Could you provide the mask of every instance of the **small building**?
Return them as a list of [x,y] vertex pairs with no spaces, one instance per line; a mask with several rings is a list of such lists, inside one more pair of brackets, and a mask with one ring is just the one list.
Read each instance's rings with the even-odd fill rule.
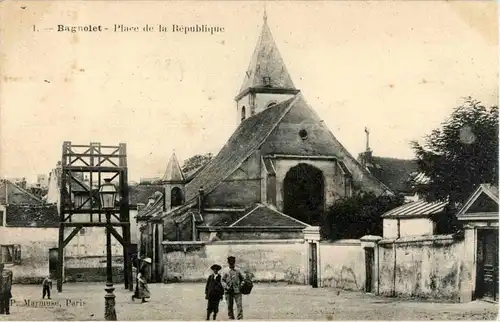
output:
[[497,186],[490,184],[481,184],[474,192],[457,214],[457,219],[464,224],[464,272],[461,281],[461,302],[467,302],[477,299],[486,299],[498,301],[499,279],[498,281],[499,253],[499,192]]
[[0,262],[13,272],[14,282],[38,282],[50,272],[49,250],[57,246],[59,219],[57,208],[54,204],[46,204],[41,199],[9,180],[0,180]]
[[409,202],[401,206],[391,210],[385,213],[381,216],[383,220],[383,238],[398,238],[414,236],[432,235],[436,234],[436,219],[445,212],[448,202],[430,202],[423,200],[419,200]]

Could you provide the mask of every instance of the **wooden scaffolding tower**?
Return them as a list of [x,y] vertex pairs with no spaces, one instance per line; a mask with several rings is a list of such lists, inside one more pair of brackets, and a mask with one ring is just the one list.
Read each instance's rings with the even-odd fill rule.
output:
[[[90,145],[73,145],[67,141],[63,143],[62,154],[60,184],[60,220],[58,250],[57,281],[57,291],[61,293],[64,275],[64,249],[68,244],[79,232],[83,227],[106,227],[115,238],[123,247],[123,265],[125,289],[133,290],[132,280],[131,243],[131,233],[129,209],[129,193],[126,152],[126,144],[121,143],[117,146],[106,146],[99,143],[90,143]],[[101,208],[99,200],[99,188],[104,183],[104,179],[110,179],[117,187],[119,201],[117,207],[111,211],[113,219],[109,228],[106,223],[105,213]],[[72,229],[71,233],[65,238],[65,228]],[[75,200],[73,189],[78,190],[79,198]],[[121,227],[121,235],[114,227]]]

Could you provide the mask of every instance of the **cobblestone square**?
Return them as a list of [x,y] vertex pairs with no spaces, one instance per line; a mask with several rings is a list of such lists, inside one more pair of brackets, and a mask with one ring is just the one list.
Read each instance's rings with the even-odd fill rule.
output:
[[[358,292],[349,292],[326,288],[313,289],[306,286],[294,286],[275,284],[256,284],[250,296],[244,296],[243,302],[245,320],[297,320],[301,319],[314,320],[484,320],[497,320],[498,304],[479,301],[464,304],[452,303],[434,303],[375,296]],[[32,305],[40,304],[42,288],[38,285],[14,285],[12,291],[15,302],[11,309],[11,316],[1,315],[0,320],[104,320],[104,284],[94,283],[88,284],[65,284],[62,293],[57,293],[54,286],[52,300],[61,305],[57,307],[24,307],[25,300],[30,300]],[[203,320],[205,316],[204,284],[179,283],[181,284],[150,284],[152,298],[150,302],[142,304],[138,301],[132,302],[131,292],[125,291],[123,285],[116,285],[116,308],[118,320]],[[226,302],[222,301],[218,320],[227,320]]]

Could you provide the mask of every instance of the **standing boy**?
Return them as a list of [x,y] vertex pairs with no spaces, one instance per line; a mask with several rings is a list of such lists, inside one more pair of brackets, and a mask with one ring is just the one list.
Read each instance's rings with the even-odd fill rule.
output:
[[50,292],[52,288],[52,283],[51,276],[49,275],[43,280],[42,285],[43,290],[42,295],[42,299],[44,299],[47,294],[48,299],[52,299],[51,298]]
[[205,297],[208,301],[207,310],[207,315],[206,320],[209,320],[212,312],[213,314],[213,320],[215,320],[219,309],[219,304],[224,294],[224,290],[221,283],[221,276],[218,272],[222,269],[220,265],[215,264],[210,267],[213,272],[208,278],[206,285],[205,292]]

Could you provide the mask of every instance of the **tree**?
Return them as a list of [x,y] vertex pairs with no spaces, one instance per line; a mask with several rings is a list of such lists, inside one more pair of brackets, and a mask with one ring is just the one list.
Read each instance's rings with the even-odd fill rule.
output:
[[415,189],[428,201],[442,201],[449,200],[449,204],[454,208],[461,206],[480,183],[498,183],[498,134],[498,106],[487,108],[480,102],[469,97],[465,99],[464,103],[456,108],[449,119],[444,122],[441,128],[433,130],[430,135],[425,137],[425,142],[423,146],[416,142],[411,142],[416,155],[419,170],[428,180],[424,183],[414,182]]
[[338,200],[328,209],[325,215],[325,219],[321,229],[323,237],[333,240],[340,239],[358,239],[366,235],[376,235],[381,236],[383,231],[383,227],[381,215],[403,204],[405,199],[401,196],[377,196],[372,193],[357,194],[351,197]]
[[206,164],[213,159],[213,157],[212,153],[209,153],[201,155],[198,154],[191,157],[184,161],[182,168],[182,171],[185,173],[189,172],[198,168]]

